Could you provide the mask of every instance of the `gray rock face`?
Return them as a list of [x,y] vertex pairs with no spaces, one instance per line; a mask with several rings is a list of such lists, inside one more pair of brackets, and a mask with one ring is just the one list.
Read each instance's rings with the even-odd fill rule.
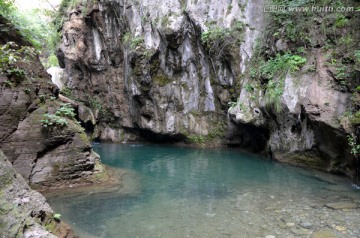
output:
[[[30,58],[30,62],[20,61],[18,66],[27,73],[21,77],[16,77],[0,72],[0,148],[11,162],[16,170],[21,174],[28,183],[37,188],[55,188],[59,186],[85,182],[94,171],[95,163],[99,158],[93,152],[89,140],[79,124],[73,119],[63,117],[67,124],[63,129],[56,126],[51,126],[44,128],[41,121],[45,114],[54,114],[61,107],[61,103],[58,98],[58,89],[51,83],[49,75],[46,73],[37,56]],[[22,46],[27,45],[14,29],[10,29],[5,33],[0,36],[0,44],[2,45],[9,41],[12,41]],[[0,24],[7,24],[5,19],[0,17]],[[84,116],[88,120],[92,120],[91,116]],[[85,112],[81,111],[81,115],[85,115]]]
[[47,203],[45,198],[39,193],[31,189],[21,175],[16,172],[10,162],[5,156],[1,150],[0,153],[0,229],[0,237],[22,237],[55,238],[55,236],[45,229],[43,221],[47,215],[45,215],[54,213]]
[[[259,63],[250,62],[256,54],[256,43],[268,29],[264,29],[266,22],[263,13],[264,1],[182,1],[172,0],[140,1],[104,0],[97,3],[71,9],[68,13],[68,18],[63,27],[63,39],[57,55],[65,69],[66,84],[72,91],[72,96],[85,102],[92,110],[95,119],[93,136],[102,140],[123,141],[144,139],[156,141],[178,141],[194,136],[218,136],[225,140],[224,128],[228,128],[226,143],[250,149],[259,152],[266,152],[270,157],[284,162],[312,167],[337,173],[348,174],[355,158],[350,155],[346,135],[350,130],[338,122],[350,105],[350,94],[328,84],[333,78],[323,53],[316,45],[307,56],[307,63],[297,77],[287,74],[280,101],[281,112],[267,106],[266,83],[251,76],[251,69],[259,71]],[[226,49],[206,43],[206,36],[217,30],[232,31],[237,24],[242,26],[240,42]],[[293,44],[278,35],[285,34],[281,28],[274,36],[269,36],[267,50],[263,52],[269,58],[294,48]],[[315,29],[309,33],[315,42],[320,42],[324,37],[317,37]],[[230,109],[227,103],[237,101]],[[86,120],[93,123],[90,115]],[[251,88],[251,83],[257,87]]]
[[[135,137],[128,133],[148,139],[165,139],[180,140],[191,134],[206,136],[213,133],[219,122],[223,122],[225,128],[227,104],[234,99],[234,93],[239,76],[240,55],[235,48],[220,57],[208,54],[208,50],[201,41],[201,33],[212,29],[216,26],[229,30],[237,23],[241,23],[245,29],[244,13],[240,8],[242,4],[235,1],[226,2],[210,1],[194,1],[183,4],[176,0],[168,1],[103,1],[98,4],[88,6],[88,13],[86,17],[79,12],[80,8],[69,12],[69,20],[64,24],[62,43],[58,54],[67,74],[67,86],[72,89],[73,97],[86,101],[93,110],[98,122],[95,130],[97,138],[121,141],[130,140]],[[97,103],[101,105],[100,109],[93,106]]]

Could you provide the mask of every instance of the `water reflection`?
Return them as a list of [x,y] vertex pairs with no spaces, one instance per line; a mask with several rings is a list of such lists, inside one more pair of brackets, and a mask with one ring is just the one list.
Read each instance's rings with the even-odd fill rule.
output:
[[[95,144],[95,149],[101,156],[104,163],[114,167],[126,169],[137,178],[125,177],[126,183],[135,186],[141,185],[141,191],[127,196],[112,193],[73,197],[71,199],[62,197],[50,198],[50,202],[57,212],[63,214],[63,218],[70,223],[75,224],[77,228],[98,237],[130,237],[209,237],[222,236],[222,229],[226,228],[227,232],[235,237],[248,237],[263,236],[263,232],[267,230],[261,224],[277,222],[274,216],[279,215],[289,205],[293,211],[297,209],[298,204],[307,207],[323,202],[332,197],[339,196],[339,192],[359,199],[359,194],[354,194],[350,184],[346,180],[316,172],[307,171],[268,161],[263,158],[233,150],[204,150],[175,147],[151,145],[137,145]],[[248,223],[257,224],[261,229],[249,229]],[[279,237],[285,237],[288,231],[282,230],[278,232],[286,232]],[[267,216],[266,209],[275,213]],[[278,227],[276,223],[272,226]]]

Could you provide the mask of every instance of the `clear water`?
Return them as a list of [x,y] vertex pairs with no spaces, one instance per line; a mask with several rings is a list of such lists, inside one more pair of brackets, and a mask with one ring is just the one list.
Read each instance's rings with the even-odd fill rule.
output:
[[[278,237],[308,237],[317,232],[329,232],[340,237],[360,237],[359,229],[357,223],[360,219],[358,209],[360,194],[353,188],[348,180],[314,171],[309,171],[269,161],[261,157],[230,149],[199,149],[154,145],[95,144],[94,148],[101,156],[103,163],[116,168],[126,169],[128,173],[123,177],[127,187],[135,187],[130,192],[96,193],[88,193],[81,195],[48,197],[49,202],[57,213],[61,213],[64,220],[75,227],[81,237],[264,237],[269,234]],[[356,206],[338,210],[330,209],[325,205],[333,202],[342,202]],[[311,223],[310,227],[303,228],[303,223]]]

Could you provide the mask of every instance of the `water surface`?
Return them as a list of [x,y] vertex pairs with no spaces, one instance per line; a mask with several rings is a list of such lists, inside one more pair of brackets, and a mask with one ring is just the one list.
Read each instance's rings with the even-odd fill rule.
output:
[[[82,237],[219,237],[264,237],[269,234],[278,237],[310,237],[317,232],[325,232],[340,237],[360,237],[358,225],[359,218],[359,192],[354,190],[348,180],[319,172],[309,171],[269,161],[264,158],[231,149],[198,149],[156,145],[126,144],[95,144],[93,149],[101,155],[103,163],[114,167],[128,170],[128,174],[123,178],[126,184],[135,188],[126,195],[119,193],[91,194],[69,197],[49,197],[49,202],[57,213],[61,213],[64,220],[73,225]],[[345,207],[338,209],[329,208],[326,204],[342,202]]]

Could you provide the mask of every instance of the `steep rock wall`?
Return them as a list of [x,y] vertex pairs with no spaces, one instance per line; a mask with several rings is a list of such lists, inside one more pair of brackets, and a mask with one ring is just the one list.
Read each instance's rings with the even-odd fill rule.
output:
[[0,149],[0,232],[0,237],[27,237],[48,238],[63,237],[72,238],[74,235],[70,228],[65,224],[59,221],[53,220],[53,212],[49,205],[46,203],[46,199],[39,193],[31,189],[23,177],[15,171],[11,163]]
[[[359,49],[359,34],[358,27],[360,20],[355,10],[360,4],[355,1],[344,2],[339,3],[343,8],[350,7],[351,11],[316,11],[300,12],[275,11],[267,15],[266,29],[261,33],[256,46],[256,53],[248,62],[248,70],[244,71],[242,89],[236,105],[229,110],[229,114],[233,127],[233,133],[245,137],[252,136],[246,133],[247,129],[255,126],[264,137],[268,136],[267,147],[267,154],[274,159],[292,164],[315,168],[359,178],[359,174],[355,174],[354,169],[358,155],[349,144],[348,136],[359,130],[356,113],[359,108],[357,100],[358,93],[355,89],[359,84],[360,71],[357,66],[360,61],[353,52]],[[313,5],[295,1],[292,3],[284,2],[284,7],[309,6],[311,10]],[[298,60],[303,60],[303,64],[300,68],[288,61],[286,57]],[[326,3],[312,3],[318,9],[325,5],[337,9],[333,2]],[[282,72],[275,72],[282,64],[286,65]],[[264,133],[264,127],[269,131]]]
[[[52,189],[78,183],[91,183],[93,174],[97,172],[95,164],[100,164],[98,155],[92,151],[90,143],[82,129],[75,119],[64,117],[57,118],[64,120],[67,126],[59,127],[54,124],[45,129],[41,124],[45,114],[55,114],[62,104],[58,97],[58,89],[51,83],[50,78],[41,64],[36,54],[26,52],[31,51],[30,44],[22,39],[18,32],[4,19],[0,16],[0,27],[7,26],[0,37],[0,45],[2,45],[2,58],[17,57],[18,61],[14,63],[2,64],[0,72],[0,148],[8,158],[15,168],[25,179],[30,185],[39,189]],[[10,42],[14,42],[9,45],[8,49],[3,47]],[[25,46],[29,48],[20,48]]]
[[[63,27],[63,37],[58,56],[66,70],[66,84],[71,90],[73,98],[85,102],[93,111],[98,123],[95,129],[95,137],[119,141],[131,140],[139,137],[151,140],[182,140],[192,136],[214,137],[216,135],[225,136],[227,103],[235,99],[240,70],[239,65],[240,59],[239,48],[226,49],[221,55],[209,54],[210,49],[201,42],[201,33],[217,27],[237,31],[239,40],[246,29],[250,27],[244,20],[244,10],[238,1],[193,1],[183,2],[177,1],[102,1],[86,7],[81,6],[69,12],[69,18]],[[221,52],[222,48],[215,50]]]
[[[354,51],[359,44],[358,18],[354,11],[359,4],[355,1],[340,2],[336,4],[353,6],[353,10],[344,13],[317,11],[291,13],[284,11],[265,13],[266,7],[272,1],[162,1],[102,0],[69,9],[68,18],[63,27],[63,38],[57,55],[65,71],[65,82],[69,96],[91,108],[87,121],[96,121],[88,128],[96,139],[123,141],[144,139],[155,141],[177,141],[187,139],[194,142],[203,142],[210,138],[219,138],[224,143],[266,153],[271,158],[293,164],[316,168],[342,174],[353,175],[355,158],[350,152],[347,136],[357,130],[344,116],[347,112],[356,110],[358,105],[351,99],[359,80],[358,62],[354,58]],[[289,65],[281,70],[287,74],[282,75],[266,71],[266,66],[278,57],[287,56],[292,59],[305,61],[291,73]],[[330,1],[319,3],[308,1],[283,1],[288,7],[327,4],[335,4]],[[237,28],[239,33],[235,39],[232,35]],[[219,42],[211,38],[214,32]],[[229,38],[234,44],[226,44]],[[234,102],[229,110],[228,102]]]

